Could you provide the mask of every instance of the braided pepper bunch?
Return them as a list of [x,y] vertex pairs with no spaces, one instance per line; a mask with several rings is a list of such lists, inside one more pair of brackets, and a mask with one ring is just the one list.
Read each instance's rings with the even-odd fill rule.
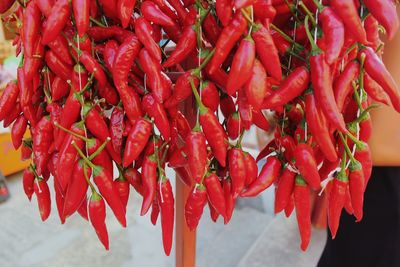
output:
[[[105,249],[110,247],[105,221],[107,204],[122,226],[126,228],[126,214],[131,185],[143,198],[140,215],[151,214],[151,222],[155,225],[160,215],[165,253],[170,255],[174,225],[174,195],[165,167],[173,168],[182,182],[191,189],[184,211],[188,229],[195,230],[207,204],[214,222],[221,216],[227,224],[232,216],[237,198],[256,197],[272,185],[276,186],[275,213],[283,211],[288,217],[295,208],[301,237],[301,249],[306,250],[310,240],[312,218],[327,218],[334,238],[337,231],[342,210],[354,215],[358,221],[362,219],[364,191],[371,173],[371,155],[367,143],[371,130],[369,111],[380,103],[400,111],[399,89],[380,58],[385,48],[379,33],[385,33],[390,40],[400,26],[393,0],[332,0],[328,1],[306,0],[144,0],[29,0],[14,5],[15,10],[2,19],[7,23],[16,22],[18,28],[14,44],[21,61],[17,71],[17,80],[9,83],[0,98],[0,119],[6,127],[12,125],[12,139],[15,149],[21,148],[23,160],[32,160],[23,175],[23,188],[30,201],[35,194],[43,222],[49,217],[51,208],[48,180],[52,177],[58,214],[62,223],[75,212],[90,221]],[[252,127],[274,133],[271,142],[262,149],[256,159],[242,148],[242,135]],[[192,107],[194,120],[188,119],[182,110],[185,103]],[[322,192],[312,213],[311,192]],[[14,1],[2,1],[0,12],[8,10]],[[259,172],[257,162],[265,157],[266,161]],[[32,138],[24,137],[27,130]]]

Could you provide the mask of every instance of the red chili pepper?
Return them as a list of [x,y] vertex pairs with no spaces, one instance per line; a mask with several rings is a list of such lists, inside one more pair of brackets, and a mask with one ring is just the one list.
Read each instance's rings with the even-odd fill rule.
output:
[[121,176],[114,180],[113,185],[115,187],[119,194],[119,196],[124,207],[126,209],[129,198],[130,188],[129,182],[122,176]]
[[117,106],[115,106],[111,114],[110,121],[110,130],[109,128],[111,140],[114,150],[117,152],[121,151],[122,146],[122,142],[124,127],[125,127],[124,118],[124,111],[121,107]]
[[145,157],[145,158],[142,165],[142,174],[141,178],[143,189],[143,200],[141,210],[141,216],[145,215],[147,213],[153,202],[155,195],[157,183],[157,161],[155,156],[153,153],[153,155]]
[[47,167],[46,166],[50,158],[50,156],[48,152],[50,147],[53,140],[53,128],[51,123],[49,117],[45,116],[38,122],[33,135],[33,144],[34,160],[36,167],[38,175],[41,175]]
[[161,134],[164,138],[165,140],[169,140],[170,138],[170,125],[166,112],[164,108],[160,103],[156,101],[155,97],[150,93],[150,94],[145,95],[142,100],[142,103],[143,109],[150,117],[154,118],[154,122]]
[[90,0],[73,0],[72,3],[74,17],[78,33],[78,34],[81,38],[87,31],[89,27],[90,19],[89,21],[90,15]]
[[[173,9],[177,10],[174,6],[170,5],[174,8],[172,9],[168,4],[167,6],[166,1],[160,0],[152,0],[160,9],[160,10],[168,16],[174,21],[179,19],[178,15],[177,15]],[[182,8],[185,14],[186,14],[186,11]]]
[[17,118],[21,113],[21,108],[19,103],[18,101],[15,105],[15,108],[10,111],[6,116],[3,121],[3,127],[6,128],[10,126]]
[[93,73],[100,86],[105,86],[107,82],[107,79],[105,74],[100,64],[86,51],[82,51],[82,53],[80,53],[79,58],[80,62],[84,65],[86,69],[89,73]]
[[[26,79],[25,74],[22,67],[18,67],[17,72],[17,79],[19,90],[19,99],[21,107],[31,105],[32,103],[33,93],[34,93],[32,80],[30,81]],[[15,91],[9,91],[12,92],[14,96],[10,96],[12,100],[16,96],[14,95]],[[10,82],[9,85],[13,85]]]
[[[112,174],[113,174],[113,163],[108,153],[103,149],[104,147],[102,146],[104,146],[99,139],[93,138],[91,138],[86,144],[87,150],[92,159],[92,162],[96,165],[102,166],[104,168]],[[96,154],[94,153],[98,150]],[[112,176],[108,178],[113,178]]]
[[307,122],[309,126],[311,134],[318,144],[321,150],[324,154],[327,159],[332,162],[335,162],[338,158],[335,146],[330,135],[329,130],[328,122],[317,103],[314,95],[310,93],[306,95],[306,108],[305,113]]
[[248,187],[245,191],[241,193],[242,198],[243,197],[252,197],[256,196],[272,185],[272,184],[279,176],[281,168],[281,162],[275,157],[269,157],[267,160],[260,173],[256,180],[251,184]]
[[37,117],[36,117],[34,108],[32,104],[29,104],[21,107],[24,117],[27,119],[31,126],[35,127],[37,123]]
[[39,178],[35,179],[33,184],[34,188],[34,192],[37,198],[38,205],[42,221],[46,221],[49,216],[51,211],[51,202],[49,188],[45,180],[41,179],[42,178]]
[[167,108],[173,107],[177,105],[192,95],[192,91],[190,83],[191,79],[194,83],[196,88],[197,88],[199,84],[199,80],[190,72],[186,72],[180,76],[177,80],[175,84],[175,88],[172,94],[169,98],[165,103],[164,106]]
[[259,128],[264,130],[265,131],[270,131],[271,126],[269,122],[262,112],[259,110],[252,109],[252,123],[256,125]]
[[215,49],[215,53],[209,64],[208,69],[208,73],[214,73],[220,66],[225,60],[234,46],[246,29],[247,25],[247,21],[241,13],[242,12],[237,12],[231,22],[222,31],[217,42]]
[[11,134],[12,142],[15,149],[17,149],[21,146],[22,142],[22,139],[25,133],[27,126],[27,121],[24,116],[20,115],[15,122],[12,127]]
[[187,152],[186,147],[184,147],[177,149],[173,150],[168,159],[168,166],[173,168],[177,168],[187,166],[188,162],[187,157]]
[[31,147],[27,144],[30,143],[26,140],[24,140],[21,148],[21,160],[24,161],[29,160],[31,157],[32,152]]
[[205,187],[201,184],[197,184],[194,189],[191,193],[186,201],[185,207],[185,211],[184,212],[187,225],[190,231],[194,231],[197,227],[200,219],[202,215],[204,207],[207,203],[207,192]]
[[229,22],[231,21],[232,13],[232,5],[231,1],[227,0],[217,0],[215,5],[216,9],[216,13],[219,19],[224,27],[228,26]]
[[84,167],[84,163],[81,159],[75,162],[72,173],[65,195],[63,209],[63,216],[68,217],[77,211],[86,199],[86,196],[88,187],[88,183],[86,180],[84,173],[86,168],[86,178],[91,176],[91,169]]
[[364,182],[365,187],[366,187],[371,176],[372,170],[372,158],[370,149],[367,143],[363,143],[363,147],[359,148],[360,147],[357,147],[356,152],[354,156],[362,165],[363,173],[364,173],[365,183]]
[[164,251],[166,255],[170,255],[173,240],[174,218],[174,198],[172,188],[170,183],[168,179],[164,179],[160,182],[160,186],[157,187],[159,191],[159,195],[158,199],[161,212],[162,235],[163,239],[163,243]]
[[218,90],[212,81],[204,81],[201,83],[200,90],[201,99],[203,103],[203,104],[214,112],[218,109],[220,98]]
[[[103,118],[100,114],[95,108],[91,108],[87,113],[86,115],[85,124],[86,125],[88,130],[97,138],[102,142],[104,142],[107,138],[111,137],[109,132],[108,127]],[[119,164],[121,163],[121,159],[120,154],[115,151],[111,143],[108,143],[106,147],[107,151],[115,162]]]
[[235,200],[233,197],[231,192],[232,188],[231,180],[232,179],[228,178],[223,181],[223,188],[225,199],[226,212],[226,216],[224,218],[224,224],[227,224],[230,220],[232,216],[235,206]]
[[120,20],[123,28],[127,28],[131,19],[136,2],[136,0],[132,1],[126,0],[118,0],[117,3],[117,9],[118,17]]
[[110,40],[106,42],[104,49],[103,55],[105,64],[108,69],[108,70],[112,72],[114,67],[114,61],[119,48],[118,42],[114,40]]
[[118,17],[117,10],[117,1],[113,0],[112,1],[108,0],[100,0],[98,1],[103,10],[107,17],[116,18]]
[[68,41],[66,40],[64,36],[60,35],[59,34],[56,38],[47,44],[49,47],[61,61],[68,65],[72,65],[75,63],[74,62],[71,55],[69,51]]
[[275,194],[275,214],[276,214],[282,211],[286,208],[290,201],[290,199],[294,189],[295,179],[296,174],[293,172],[288,168],[286,168],[283,172],[279,180],[277,188]]
[[25,193],[28,198],[29,201],[31,201],[32,196],[34,192],[34,188],[35,176],[31,166],[25,169],[23,173],[23,188]]
[[339,226],[340,218],[341,213],[345,203],[346,195],[346,191],[349,183],[348,178],[344,171],[339,173],[337,177],[333,181],[333,183],[329,198],[328,215],[328,221],[332,236],[333,240],[335,238]]
[[12,110],[15,106],[16,102],[18,98],[20,89],[19,88],[15,82],[9,82],[0,97],[0,120],[4,120],[4,119]]
[[52,50],[48,50],[46,53],[45,58],[46,63],[51,70],[53,72],[59,77],[66,81],[67,81],[71,78],[72,74],[72,70],[71,66],[67,65],[62,61],[60,59]]
[[14,4],[15,0],[4,0],[6,1],[2,1],[0,5],[0,14],[4,13]]
[[117,89],[123,104],[127,116],[132,124],[134,123],[136,119],[142,116],[141,106],[139,97],[135,91],[127,85],[128,83],[128,75],[136,57],[140,50],[141,45],[137,37],[133,35],[125,39],[124,43],[122,43],[119,49],[114,61],[113,76],[114,83]]
[[246,180],[245,185],[247,186],[254,182],[257,178],[258,174],[258,167],[256,162],[253,156],[250,154],[246,152],[244,153],[245,159],[246,178]]
[[237,52],[235,53],[227,81],[226,90],[229,95],[234,95],[238,90],[240,88],[250,79],[252,75],[252,71],[255,58],[255,47],[254,40],[249,36],[240,42]]
[[306,250],[309,244],[311,236],[311,212],[310,195],[310,191],[307,185],[301,176],[297,175],[295,180],[294,195],[294,202],[296,209],[296,215],[299,229],[301,237],[301,248],[304,252]]
[[366,34],[366,37],[367,41],[371,43],[371,47],[377,52],[378,48],[382,43],[380,37],[379,23],[378,22],[372,15],[370,15],[365,18],[364,22],[364,26]]
[[369,0],[365,0],[364,3],[368,10],[378,21],[385,28],[388,35],[389,40],[393,39],[398,29],[400,24],[398,16],[396,11],[396,7],[395,3],[389,0],[375,1]]
[[356,62],[354,61],[350,61],[346,66],[342,73],[336,78],[334,82],[333,87],[336,103],[338,107],[339,111],[343,111],[346,98],[354,91],[352,86],[352,82],[358,77],[360,65]]
[[229,172],[231,177],[232,183],[232,194],[235,199],[241,194],[245,186],[246,178],[246,173],[245,156],[242,150],[238,148],[233,148],[228,151],[228,160]]
[[61,99],[65,96],[69,94],[70,86],[66,81],[57,76],[56,76],[53,81],[51,87],[51,93],[52,101],[57,101]]
[[295,165],[304,179],[310,187],[316,190],[320,188],[320,184],[321,180],[318,171],[317,167],[317,163],[315,159],[314,153],[311,147],[307,144],[298,144],[294,152]]
[[241,124],[241,122],[240,117],[238,112],[235,112],[231,114],[227,121],[227,127],[226,125],[227,131],[227,133],[230,139],[234,140],[237,139],[242,132],[243,131],[243,127]]
[[400,95],[398,87],[395,81],[389,72],[384,65],[382,61],[379,57],[373,50],[372,48],[367,47],[362,49],[359,53],[359,58],[363,53],[365,56],[365,63],[364,65],[366,73],[382,87],[384,91],[388,94],[393,105],[396,110],[400,112]]
[[157,192],[152,204],[151,214],[150,219],[152,224],[155,225],[156,225],[158,217],[160,212],[159,197],[159,193]]
[[364,182],[365,184],[364,172],[361,163],[357,161],[352,161],[350,165],[349,184],[349,188],[351,200],[351,203],[354,210],[354,216],[356,217],[357,221],[361,221],[363,214],[364,191],[365,187]]
[[26,55],[24,58],[24,63],[23,68],[26,79],[29,81],[33,80],[34,76],[38,73],[41,66],[43,62],[44,54],[44,46],[41,44],[40,39],[34,44],[32,57],[30,57]]
[[71,11],[70,4],[70,0],[61,0],[57,1],[53,7],[49,16],[45,22],[42,33],[42,44],[48,44],[58,36],[70,17]]
[[214,47],[217,42],[218,38],[221,33],[221,30],[215,18],[212,14],[208,14],[205,18],[203,22],[203,31],[206,39],[207,39]]
[[215,173],[213,173],[206,175],[204,182],[204,184],[206,188],[209,201],[213,208],[220,214],[225,218],[226,214],[226,207],[224,193],[221,183],[218,177]]
[[133,168],[129,168],[124,172],[124,176],[125,178],[134,188],[140,195],[143,195],[143,188],[141,176],[139,172],[135,169]]
[[339,0],[332,0],[330,3],[331,6],[340,17],[342,20],[347,30],[351,31],[352,34],[357,41],[361,43],[366,44],[367,42],[366,33],[362,25],[360,17],[358,13],[358,9],[353,1]]
[[107,228],[105,223],[106,215],[106,209],[104,200],[97,192],[93,191],[89,203],[89,215],[90,221],[93,227],[94,228],[99,239],[101,241],[107,251],[109,248],[109,242]]
[[[167,0],[167,1],[173,8],[175,10],[180,21],[184,21],[185,18],[188,12],[187,12],[186,8],[185,8],[180,0]],[[175,18],[174,20],[176,20]]]
[[203,133],[198,131],[192,131],[186,136],[185,142],[187,149],[188,162],[191,175],[196,183],[200,183],[201,182],[206,171],[207,157],[206,139]]
[[144,148],[151,134],[152,128],[152,124],[145,119],[142,118],[137,120],[135,124],[132,128],[127,139],[124,152],[123,163],[123,167],[128,167],[133,161],[137,159],[137,158]]
[[248,101],[250,105],[252,105],[255,109],[259,109],[261,106],[265,97],[267,96],[269,86],[267,80],[266,72],[261,62],[255,59],[253,66],[252,71],[250,78],[246,83],[244,87],[245,93]]
[[251,33],[254,40],[256,48],[257,54],[259,56],[260,60],[267,71],[271,76],[278,80],[282,80],[282,74],[281,65],[278,53],[277,47],[276,47],[271,35],[268,30],[261,24],[256,24],[255,30]]
[[269,108],[278,107],[288,103],[288,102],[292,100],[298,96],[308,87],[310,79],[310,72],[306,68],[302,67],[298,67],[283,81],[278,90],[275,91],[269,96],[264,100],[262,107],[265,108]]
[[152,57],[158,62],[160,62],[162,58],[161,52],[160,48],[156,42],[153,38],[151,33],[153,30],[152,26],[145,18],[141,17],[135,20],[135,32],[138,38]]
[[184,27],[182,34],[178,43],[177,43],[175,48],[170,55],[167,60],[163,63],[162,67],[167,68],[173,66],[181,62],[189,56],[196,47],[196,32],[194,28],[195,27],[191,25]]
[[160,10],[160,9],[157,5],[150,1],[144,1],[141,5],[141,12],[145,19],[154,23],[158,24],[162,26],[174,26],[175,22],[169,17]]
[[32,1],[27,4],[23,17],[22,40],[24,52],[25,56],[32,57],[34,54],[35,47],[39,38],[38,33],[39,31],[40,33],[41,17],[40,10],[34,1]]
[[379,84],[372,79],[368,74],[364,73],[364,88],[368,95],[369,96],[376,101],[382,103],[386,105],[391,106],[391,102],[389,97],[388,95]]

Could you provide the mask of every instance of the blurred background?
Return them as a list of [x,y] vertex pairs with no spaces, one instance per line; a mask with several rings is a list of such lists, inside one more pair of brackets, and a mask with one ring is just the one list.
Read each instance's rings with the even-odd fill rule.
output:
[[[35,197],[29,202],[22,190],[22,170],[30,163],[20,161],[20,151],[14,151],[10,135],[10,127],[5,128],[0,124],[0,169],[3,175],[0,180],[0,266],[8,267],[65,266],[127,266],[175,266],[175,255],[173,250],[170,257],[165,256],[162,247],[160,225],[152,226],[149,216],[139,217],[140,197],[132,189],[127,211],[128,228],[122,229],[113,216],[108,211],[107,224],[110,236],[110,252],[105,251],[90,224],[77,215],[68,218],[64,225],[60,224],[55,205],[52,205],[52,215],[45,223],[41,222]],[[205,208],[203,217],[198,228],[196,247],[196,266],[202,267],[265,266],[287,266],[310,267],[316,265],[326,240],[325,230],[314,230],[311,244],[307,252],[301,252],[299,246],[299,236],[294,213],[289,220],[282,215],[275,216],[273,210],[274,191],[272,187],[256,199],[238,201],[232,220],[228,225],[224,225],[220,217],[216,224],[211,221],[208,208]],[[0,88],[4,88],[8,81],[15,79],[17,67],[20,59],[14,57],[14,52],[11,42],[13,37],[11,32],[0,24]],[[256,157],[257,150],[268,141],[267,133],[260,133],[253,129],[244,138],[244,148]],[[174,178],[174,173],[169,169],[167,177]],[[259,162],[261,167],[264,162]]]

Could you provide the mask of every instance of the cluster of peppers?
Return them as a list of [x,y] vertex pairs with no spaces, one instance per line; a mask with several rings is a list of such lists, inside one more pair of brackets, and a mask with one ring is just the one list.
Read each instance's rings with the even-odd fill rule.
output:
[[[174,169],[183,183],[191,189],[185,208],[185,219],[190,230],[195,230],[207,203],[214,222],[220,216],[229,223],[238,197],[255,197],[272,185],[276,185],[275,212],[285,211],[288,217],[295,208],[301,236],[301,248],[305,251],[310,240],[312,217],[327,217],[333,238],[338,230],[340,214],[343,208],[358,220],[362,219],[363,194],[371,172],[371,155],[366,142],[371,134],[371,120],[368,112],[376,106],[372,101],[391,106],[400,112],[400,95],[397,87],[381,60],[383,46],[379,34],[382,30],[392,39],[399,26],[395,3],[390,0],[332,0],[328,1],[258,0],[147,0],[138,2],[126,0],[21,0],[14,13],[4,18],[6,23],[17,22],[18,30],[14,43],[18,55],[23,54],[16,82],[10,82],[0,98],[0,119],[6,127],[12,124],[13,147],[22,149],[22,158],[32,160],[23,177],[23,188],[29,199],[35,194],[43,222],[50,215],[51,205],[48,179],[54,176],[54,190],[58,213],[62,223],[75,212],[91,222],[101,242],[108,250],[109,244],[106,223],[106,202],[122,226],[126,226],[126,210],[131,185],[143,198],[140,215],[150,212],[151,222],[155,225],[160,214],[164,249],[167,256],[171,252],[174,223],[174,194],[165,172],[166,166]],[[265,132],[274,131],[274,138],[260,153],[256,159],[242,148],[242,135],[254,125]],[[182,112],[182,102],[196,100],[197,121],[188,120]],[[313,213],[310,195],[324,188]],[[0,12],[5,12],[15,1],[2,1]],[[266,162],[258,172],[257,162],[265,157]],[[264,110],[271,111],[273,119],[265,117]],[[114,180],[114,164],[120,173]],[[28,128],[32,138],[23,138]],[[171,50],[167,44],[172,41],[176,44]]]

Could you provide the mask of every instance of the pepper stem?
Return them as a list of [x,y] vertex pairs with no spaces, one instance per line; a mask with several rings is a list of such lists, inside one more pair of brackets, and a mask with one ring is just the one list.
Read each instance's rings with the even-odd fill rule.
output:
[[88,138],[72,131],[62,126],[57,122],[54,122],[54,125],[58,128],[64,131],[65,132],[70,134],[86,142],[90,142],[91,140]]
[[351,160],[355,160],[355,159],[347,143],[347,138],[344,137],[342,133],[339,132],[339,135],[341,139],[345,149],[345,151],[348,155]]
[[307,7],[304,3],[304,2],[301,1],[299,4],[306,14],[310,19],[314,27],[317,26],[317,23],[314,17],[313,18],[313,14]]
[[105,25],[96,19],[92,17],[90,17],[90,21],[97,25],[98,26],[103,27],[107,27]]
[[319,12],[323,12],[321,11],[325,8],[324,7],[318,0],[313,0],[314,4],[315,4],[319,11]]
[[207,107],[205,107],[201,100],[199,93],[198,93],[193,80],[192,77],[189,77],[189,81],[191,86],[192,91],[195,97],[197,103],[199,107],[200,111],[201,114],[205,113],[207,109]]
[[197,77],[201,76],[200,75],[201,70],[205,68],[205,67],[209,62],[212,58],[215,52],[215,47],[214,49],[209,52],[209,53],[205,58],[201,64],[197,68],[192,71],[192,74],[196,76]]
[[96,151],[91,154],[88,159],[91,160],[93,159],[101,153],[104,149],[111,139],[110,137],[107,137],[105,141],[98,147]]
[[87,166],[85,162],[82,162],[84,171],[84,175],[85,179],[86,180],[88,184],[91,189],[92,193],[95,192],[97,193],[95,188],[93,184],[90,181],[89,177],[87,175]]
[[303,50],[303,46],[296,42],[288,35],[276,26],[275,25],[271,23],[270,26],[270,27],[278,33],[287,41],[294,45],[296,50]]
[[306,16],[304,24],[307,36],[311,45],[312,50],[311,53],[313,55],[318,54],[322,52],[320,48],[316,45],[314,38],[313,38],[311,33],[310,30],[308,23],[309,18],[310,17]]
[[356,144],[357,148],[362,149],[366,148],[365,147],[365,146],[364,142],[363,142],[359,140],[350,133],[348,132],[346,135]]
[[89,165],[92,169],[96,169],[98,167],[92,163],[84,154],[80,148],[78,147],[74,141],[72,141],[71,144],[76,149],[78,153],[88,166]]

